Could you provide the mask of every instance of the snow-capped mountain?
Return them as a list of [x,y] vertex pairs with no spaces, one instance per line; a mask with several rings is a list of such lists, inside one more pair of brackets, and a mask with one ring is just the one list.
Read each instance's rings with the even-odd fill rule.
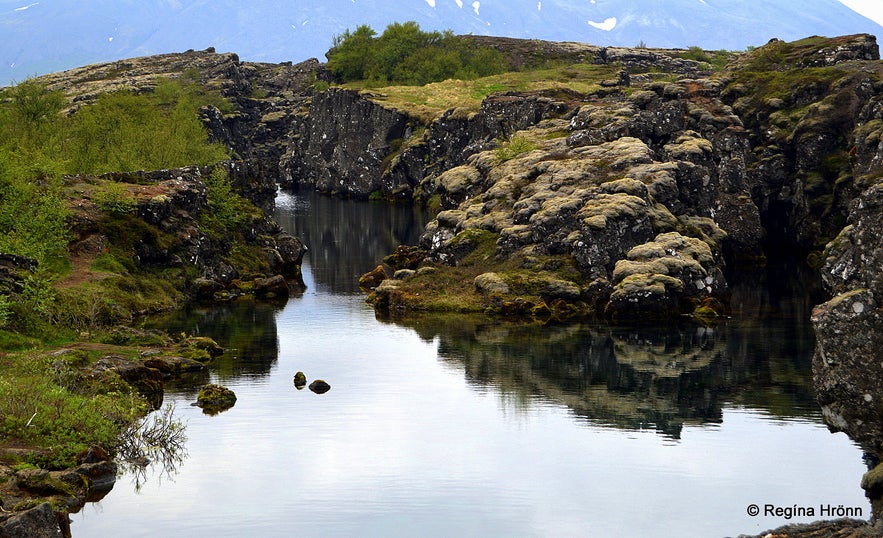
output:
[[883,35],[883,27],[834,0],[324,0],[318,3],[301,0],[255,0],[249,3],[225,0],[0,0],[0,85],[34,75],[102,61],[142,55],[214,47],[219,51],[237,52],[243,59],[255,61],[299,61],[312,57],[322,58],[334,35],[367,23],[380,33],[390,22],[414,20],[425,30],[451,30],[464,33],[585,42],[599,45],[669,47],[699,46],[708,49],[740,50],[764,44],[772,37],[791,40],[813,35],[831,36],[864,32]]

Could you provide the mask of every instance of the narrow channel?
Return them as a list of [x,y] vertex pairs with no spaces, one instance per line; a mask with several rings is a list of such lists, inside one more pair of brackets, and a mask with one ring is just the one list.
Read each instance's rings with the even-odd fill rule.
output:
[[[867,519],[871,510],[858,483],[864,470],[861,451],[845,435],[828,433],[814,400],[810,364],[813,346],[806,296],[798,282],[768,286],[761,277],[734,287],[735,316],[711,328],[689,324],[672,328],[615,329],[598,325],[541,326],[533,323],[504,323],[480,316],[419,316],[397,323],[376,318],[355,281],[400,243],[414,243],[426,218],[412,208],[328,198],[312,193],[281,193],[277,201],[277,220],[285,229],[303,238],[310,249],[303,267],[306,290],[282,304],[247,302],[190,310],[164,322],[168,330],[212,336],[230,350],[212,368],[209,380],[230,387],[239,397],[234,407],[213,417],[190,405],[195,399],[195,385],[166,390],[165,398],[187,426],[186,455],[120,476],[110,494],[72,515],[74,536],[481,536],[732,536],[820,518],[820,505],[859,507]],[[816,507],[815,517],[749,516],[749,505]],[[295,388],[291,380],[296,371],[329,382],[332,390],[322,395]]]

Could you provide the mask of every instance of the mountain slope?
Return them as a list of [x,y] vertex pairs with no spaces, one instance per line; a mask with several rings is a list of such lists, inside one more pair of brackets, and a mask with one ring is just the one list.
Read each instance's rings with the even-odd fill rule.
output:
[[811,35],[883,34],[883,28],[835,0],[632,0],[399,0],[331,0],[309,4],[279,0],[265,0],[246,4],[227,0],[40,0],[0,0],[0,85],[39,74],[96,62],[135,56],[213,47],[220,51],[235,51],[245,59],[256,61],[298,61],[311,57],[322,58],[334,35],[363,23],[381,32],[390,22],[415,20],[425,29],[451,29],[456,33],[577,41],[601,45],[634,46],[641,42],[653,47],[689,47],[740,50],[767,42],[773,36],[787,41]]

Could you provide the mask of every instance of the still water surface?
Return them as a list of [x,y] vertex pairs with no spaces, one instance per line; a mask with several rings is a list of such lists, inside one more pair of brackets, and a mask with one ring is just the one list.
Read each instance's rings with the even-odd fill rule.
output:
[[[72,516],[73,536],[527,536],[731,536],[819,518],[820,506],[859,507],[867,518],[870,509],[858,485],[864,469],[860,451],[844,434],[831,435],[822,424],[811,390],[812,332],[806,321],[812,301],[798,285],[782,281],[767,287],[762,274],[734,287],[735,317],[715,328],[621,329],[583,325],[549,327],[500,323],[481,317],[419,317],[400,324],[378,319],[356,288],[355,279],[401,243],[414,243],[425,218],[411,209],[325,198],[312,194],[281,194],[276,218],[286,229],[304,238],[311,249],[303,267],[307,291],[280,305],[251,302],[190,311],[165,322],[167,328],[215,337],[231,350],[214,365],[209,380],[229,386],[239,397],[234,408],[212,417],[191,406],[196,388],[184,386],[164,394],[187,425],[187,453],[177,462],[156,462],[144,473],[124,474],[107,496]],[[813,508],[816,518],[749,517],[750,504]],[[332,384],[324,396],[293,388],[292,377],[298,370]]]

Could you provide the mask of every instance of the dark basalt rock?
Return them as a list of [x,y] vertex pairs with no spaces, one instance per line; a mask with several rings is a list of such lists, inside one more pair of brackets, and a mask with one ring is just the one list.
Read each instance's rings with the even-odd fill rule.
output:
[[313,392],[317,394],[323,394],[329,391],[331,388],[330,384],[321,379],[317,379],[310,383],[308,388]]
[[281,275],[276,275],[268,278],[261,278],[255,279],[253,284],[254,296],[264,298],[288,297],[290,291],[288,281]]
[[[22,512],[0,514],[0,536],[7,538],[61,538],[65,536],[59,524],[59,517],[48,502]],[[67,516],[62,516],[66,522]]]
[[[814,309],[812,319],[817,338],[813,364],[814,383],[825,420],[832,430],[845,432],[865,450],[879,459],[883,456],[883,423],[879,420],[883,413],[883,375],[879,374],[883,355],[883,244],[880,239],[880,225],[883,221],[883,184],[879,183],[864,192],[851,206],[850,223],[826,249],[827,258],[822,269],[823,280],[835,297]],[[876,485],[869,492],[877,518],[883,515],[883,487]]]

